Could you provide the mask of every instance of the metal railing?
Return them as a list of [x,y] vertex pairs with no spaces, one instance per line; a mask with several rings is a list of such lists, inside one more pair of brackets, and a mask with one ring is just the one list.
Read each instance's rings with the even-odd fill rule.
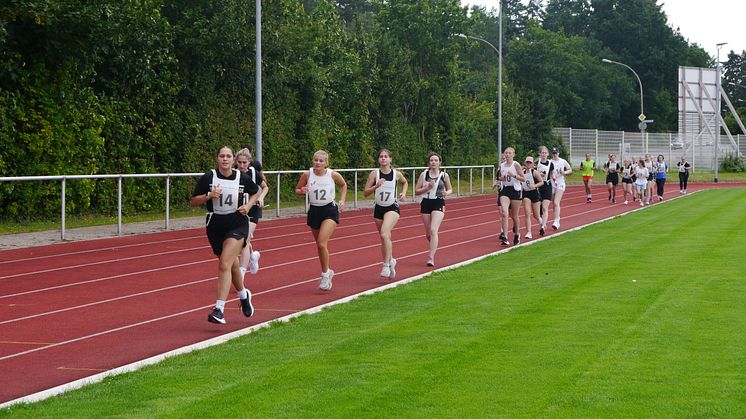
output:
[[[606,156],[612,152],[617,155],[619,162],[628,157],[640,157],[647,153],[655,156],[662,154],[670,164],[674,165],[684,155],[692,165],[693,170],[713,170],[716,155],[719,164],[728,154],[743,156],[746,152],[746,135],[734,135],[734,143],[725,135],[720,136],[719,140],[714,143],[711,139],[691,134],[665,133],[649,133],[614,131],[604,131],[592,129],[554,128],[553,132],[560,137],[569,155],[564,157],[576,168],[584,158],[585,153],[589,153],[596,161],[599,166],[606,161]],[[715,153],[714,146],[718,147],[719,152]]]
[[[68,180],[95,179],[117,179],[117,235],[123,235],[122,213],[123,187],[122,183],[124,179],[155,178],[165,178],[165,230],[171,229],[170,200],[171,179],[182,177],[201,177],[204,173],[194,173],[138,174],[65,175],[57,176],[36,176],[0,177],[0,182],[60,181],[60,209],[61,219],[60,223],[61,241],[66,239],[66,189]],[[485,192],[485,170],[491,170],[490,179],[495,177],[495,168],[491,165],[477,165],[475,166],[443,166],[444,171],[456,172],[455,187],[457,196],[461,196],[461,172],[468,170],[469,195],[474,194],[473,170],[480,170],[481,185],[480,194]],[[275,213],[278,218],[281,214],[281,193],[283,176],[292,175],[300,175],[307,170],[294,170],[290,171],[263,171],[269,185],[271,177],[274,179],[276,191]],[[354,198],[353,207],[358,209],[358,192],[362,192],[359,179],[359,173],[364,173],[363,186],[367,178],[367,174],[376,169],[366,168],[333,170],[352,177],[352,184],[348,183],[348,191],[352,191]],[[415,199],[414,186],[420,173],[427,168],[424,167],[395,168],[402,173],[411,173],[410,188],[413,199]]]

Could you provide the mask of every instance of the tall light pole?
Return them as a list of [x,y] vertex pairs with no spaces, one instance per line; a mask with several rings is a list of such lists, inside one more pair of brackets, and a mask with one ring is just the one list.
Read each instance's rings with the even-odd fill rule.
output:
[[641,133],[644,133],[646,128],[646,124],[653,121],[646,120],[646,117],[644,113],[643,98],[643,89],[641,81],[637,73],[629,66],[623,63],[618,62],[603,58],[602,62],[606,63],[619,65],[625,67],[633,73],[637,80],[639,85],[640,95],[640,114],[638,118],[640,121],[639,127]]
[[[478,37],[462,34],[457,34],[458,37],[480,41],[490,46],[498,55],[499,64],[498,65],[498,157],[502,152],[502,53],[501,55],[502,44],[501,39],[499,49],[485,39]],[[502,38],[502,17],[500,17],[500,38]],[[500,16],[502,13],[502,9],[501,7]]]
[[255,152],[254,159],[263,163],[262,156],[262,78],[261,27],[261,0],[255,0],[255,41],[256,45],[255,50],[255,111]]
[[714,151],[714,182],[718,183],[718,154],[720,135],[721,125],[720,121],[721,117],[721,91],[722,87],[721,82],[721,64],[719,59],[719,55],[721,47],[728,44],[725,42],[723,43],[717,43],[716,46],[717,53],[716,58],[716,75],[717,79],[716,88],[716,115],[717,127],[713,143]]

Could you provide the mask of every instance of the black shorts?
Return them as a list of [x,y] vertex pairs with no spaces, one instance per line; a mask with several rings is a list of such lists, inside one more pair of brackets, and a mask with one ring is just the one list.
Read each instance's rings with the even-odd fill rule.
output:
[[339,225],[339,210],[335,202],[333,202],[322,206],[318,206],[310,205],[307,217],[307,225],[314,230],[320,229],[322,222],[327,219],[330,219]]
[[552,188],[551,184],[547,183],[546,183],[538,189],[540,195],[542,200],[546,200],[550,201],[552,198]]
[[520,190],[516,190],[512,187],[511,186],[507,186],[500,190],[500,196],[508,196],[511,201],[516,200],[522,200],[522,191]]
[[542,201],[541,197],[537,188],[533,190],[523,191],[523,200],[528,199],[533,203],[537,203]]
[[206,216],[206,233],[214,254],[220,256],[222,252],[223,242],[230,237],[243,242],[243,247],[246,247],[246,240],[249,234],[248,221],[248,217],[236,212],[232,214],[222,215],[211,213]]
[[398,203],[395,203],[389,206],[381,206],[375,203],[373,217],[376,219],[384,219],[384,214],[390,211],[394,211],[398,214],[400,214],[400,209]]
[[262,218],[262,209],[258,205],[254,205],[248,212],[249,220],[251,223],[258,224],[260,219]]
[[443,198],[437,198],[433,199],[423,198],[421,202],[421,206],[420,211],[421,214],[429,214],[433,212],[433,211],[437,211],[444,212],[445,202]]
[[632,178],[622,178],[622,183],[625,184],[632,184],[634,182]]
[[611,183],[615,186],[618,185],[619,178],[617,173],[608,173],[606,177],[606,184]]

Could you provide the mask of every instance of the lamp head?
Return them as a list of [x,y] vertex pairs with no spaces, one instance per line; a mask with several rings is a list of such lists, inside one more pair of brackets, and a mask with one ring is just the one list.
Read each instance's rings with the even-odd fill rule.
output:
[[605,58],[604,57],[601,61],[605,63],[612,63],[612,61]]

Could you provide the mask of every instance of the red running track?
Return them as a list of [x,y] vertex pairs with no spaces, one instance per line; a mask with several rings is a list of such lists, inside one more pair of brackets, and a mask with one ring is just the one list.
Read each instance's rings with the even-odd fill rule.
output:
[[[325,292],[318,290],[319,266],[312,236],[302,217],[262,221],[255,235],[254,246],[261,251],[261,269],[256,276],[247,275],[247,286],[252,290],[256,315],[244,319],[234,296],[227,306],[226,325],[211,324],[205,320],[215,300],[216,259],[212,254],[202,228],[69,243],[50,246],[0,251],[0,402],[7,402],[135,362],[389,284],[389,280],[380,278],[380,244],[370,210],[345,211],[330,244],[331,264],[336,273],[332,291]],[[499,227],[494,194],[448,200],[446,216],[440,231],[440,247],[436,260],[437,267],[448,266],[500,250],[497,238]],[[401,218],[393,233],[398,281],[431,271],[425,264],[428,249],[417,205],[403,205]],[[582,187],[569,187],[563,199],[561,231],[636,209],[638,205],[609,204],[603,185],[593,188],[598,201],[587,205]],[[665,198],[679,197],[677,190],[669,190]],[[534,222],[533,237],[538,238],[538,227]]]

